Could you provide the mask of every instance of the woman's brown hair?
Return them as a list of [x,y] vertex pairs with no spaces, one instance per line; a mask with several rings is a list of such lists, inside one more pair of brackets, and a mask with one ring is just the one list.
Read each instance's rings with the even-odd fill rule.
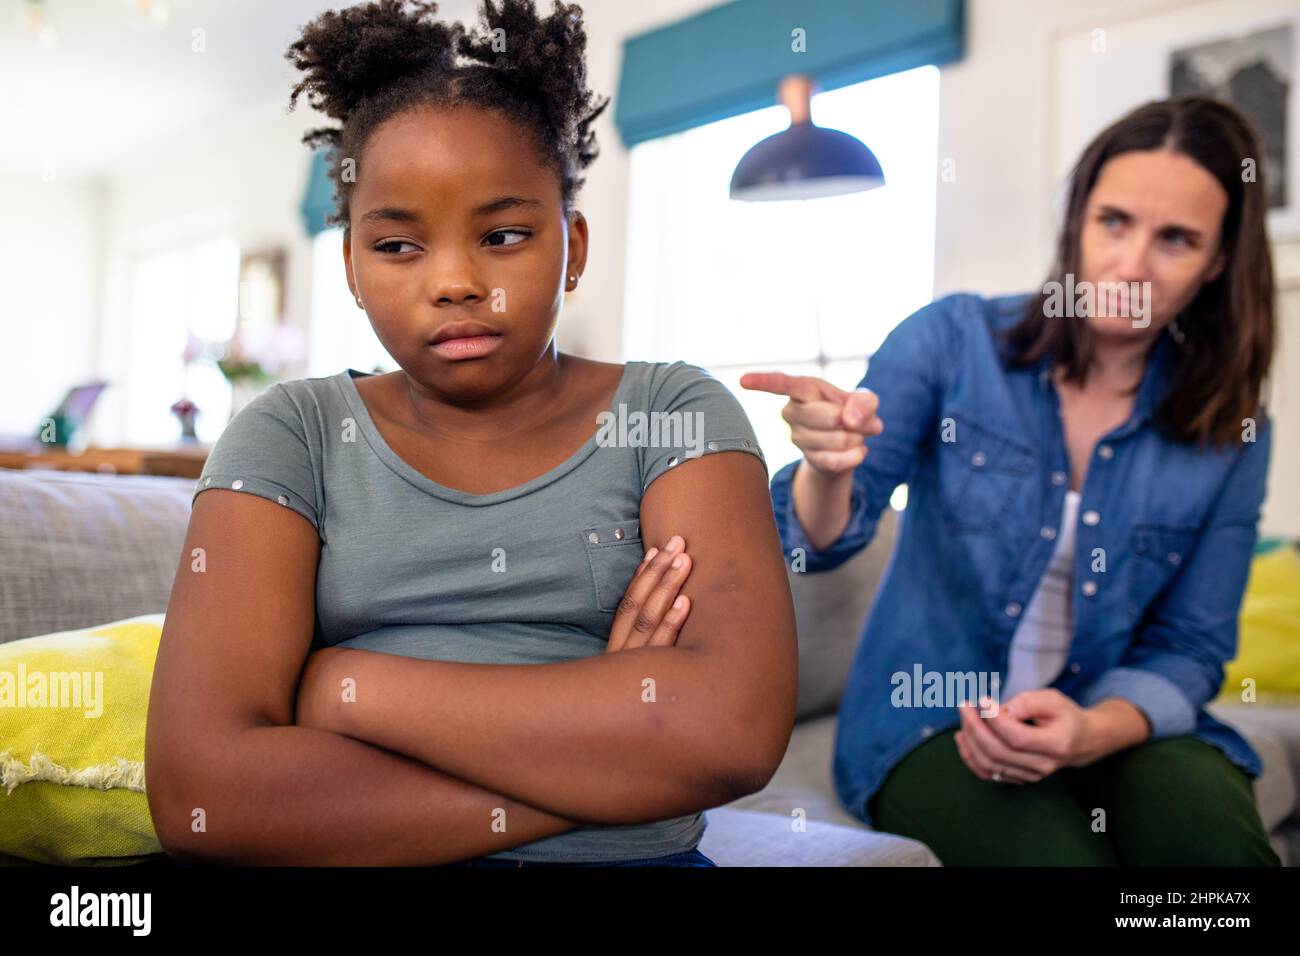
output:
[[1088,197],[1105,162],[1128,151],[1168,148],[1191,158],[1217,179],[1229,197],[1220,235],[1227,262],[1218,277],[1205,283],[1177,320],[1183,339],[1177,353],[1171,385],[1154,411],[1155,423],[1173,439],[1222,445],[1241,440],[1243,421],[1259,412],[1276,333],[1273,269],[1266,232],[1267,194],[1262,168],[1263,148],[1251,124],[1231,105],[1198,95],[1151,102],[1135,109],[1101,132],[1087,147],[1071,172],[1065,220],[1059,235],[1051,277],[1029,302],[1024,318],[1005,333],[1008,358],[1013,365],[1033,365],[1049,355],[1064,368],[1066,381],[1084,382],[1092,356],[1093,334],[1087,322],[1054,319],[1047,303],[1055,282],[1065,286],[1067,274],[1078,275],[1083,217]]

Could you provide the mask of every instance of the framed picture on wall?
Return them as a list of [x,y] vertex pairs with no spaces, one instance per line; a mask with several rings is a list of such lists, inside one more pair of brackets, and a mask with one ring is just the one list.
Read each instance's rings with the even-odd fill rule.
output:
[[1294,85],[1300,61],[1300,10],[1294,0],[1214,0],[1204,3],[1186,4],[1165,12],[1107,22],[1102,19],[1057,33],[1051,43],[1054,92],[1050,147],[1052,186],[1060,188],[1081,151],[1096,133],[1129,110],[1151,100],[1187,94],[1207,95],[1233,104],[1252,121],[1262,141],[1263,156],[1251,157],[1268,191],[1270,236],[1276,241],[1300,241],[1300,98]]
[[1288,22],[1236,37],[1205,42],[1174,50],[1169,60],[1169,95],[1174,96],[1197,94],[1230,102],[1252,120],[1263,142],[1264,155],[1255,159],[1264,169],[1270,210],[1285,210],[1291,207],[1294,184],[1290,181],[1287,161],[1289,129],[1287,106],[1294,93],[1294,25]]
[[239,280],[238,318],[241,331],[268,333],[284,320],[284,296],[287,252],[282,246],[245,252],[241,260]]

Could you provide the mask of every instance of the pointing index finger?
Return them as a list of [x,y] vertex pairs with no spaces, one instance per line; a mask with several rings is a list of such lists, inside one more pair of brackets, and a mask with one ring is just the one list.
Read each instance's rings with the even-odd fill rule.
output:
[[796,376],[776,371],[748,372],[740,378],[740,385],[747,389],[764,391],[786,396],[799,402],[832,401],[842,404],[844,399],[843,391],[818,378],[811,376]]

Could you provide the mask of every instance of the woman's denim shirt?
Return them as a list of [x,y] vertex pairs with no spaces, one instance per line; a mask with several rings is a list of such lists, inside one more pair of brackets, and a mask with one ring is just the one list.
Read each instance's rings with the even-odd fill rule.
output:
[[[908,500],[895,547],[855,653],[839,711],[834,763],[835,788],[845,808],[870,825],[867,802],[899,760],[929,736],[960,724],[955,705],[975,693],[973,679],[1005,681],[1011,637],[1053,554],[1070,469],[1049,358],[1023,370],[1004,365],[995,334],[1021,318],[1032,294],[991,298],[956,293],[931,303],[901,322],[872,357],[861,385],[877,393],[884,432],[867,439],[868,455],[853,473],[850,518],[842,537],[821,551],[811,546],[795,515],[790,485],[798,461],[776,472],[770,490],[785,554],[794,569],[815,572],[836,568],[867,545],[896,485],[908,484]],[[1052,686],[1086,707],[1111,697],[1129,700],[1147,716],[1154,739],[1191,734],[1213,745],[1254,778],[1261,772],[1259,757],[1240,735],[1202,709],[1222,687],[1225,664],[1235,656],[1239,607],[1250,567],[1269,459],[1271,430],[1264,416],[1226,449],[1172,441],[1153,427],[1152,412],[1169,383],[1177,347],[1166,331],[1153,347],[1129,421],[1100,438],[1088,463],[1079,506],[1072,582],[1073,634],[1066,665]],[[960,692],[922,698],[919,688],[900,694],[901,674]]]

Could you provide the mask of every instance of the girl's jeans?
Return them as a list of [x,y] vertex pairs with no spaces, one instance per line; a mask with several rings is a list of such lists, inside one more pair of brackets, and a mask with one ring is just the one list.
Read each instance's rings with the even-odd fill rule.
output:
[[480,857],[448,864],[446,866],[503,867],[544,867],[548,866],[575,867],[594,867],[617,866],[633,867],[654,866],[682,866],[711,867],[717,865],[696,848],[690,850],[659,857],[642,859],[573,863],[546,861],[511,860],[502,858]]

